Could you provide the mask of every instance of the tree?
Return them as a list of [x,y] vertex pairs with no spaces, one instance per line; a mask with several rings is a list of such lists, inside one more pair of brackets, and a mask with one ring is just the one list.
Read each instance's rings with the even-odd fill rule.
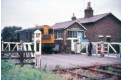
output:
[[11,26],[7,26],[3,28],[1,36],[2,38],[2,40],[10,39],[10,40],[14,39],[14,34],[16,30],[21,30],[22,28],[23,27]]

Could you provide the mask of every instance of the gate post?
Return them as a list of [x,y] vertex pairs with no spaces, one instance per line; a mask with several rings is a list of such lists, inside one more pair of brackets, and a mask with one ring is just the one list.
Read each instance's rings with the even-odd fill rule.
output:
[[37,30],[34,32],[34,44],[35,58],[35,67],[40,68],[41,68],[41,31]]
[[81,50],[80,51],[80,46],[81,40],[80,42],[80,37],[78,35],[77,40],[78,40],[77,43],[77,53],[79,54]]

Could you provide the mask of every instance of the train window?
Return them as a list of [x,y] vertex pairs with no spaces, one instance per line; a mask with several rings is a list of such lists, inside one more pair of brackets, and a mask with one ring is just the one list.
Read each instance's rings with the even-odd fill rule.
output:
[[29,35],[27,31],[26,33],[26,40],[28,40],[28,35]]
[[49,34],[53,34],[53,29],[49,29],[48,32]]
[[40,28],[41,34],[45,33],[44,32],[44,29]]
[[17,41],[20,41],[20,34],[17,34]]

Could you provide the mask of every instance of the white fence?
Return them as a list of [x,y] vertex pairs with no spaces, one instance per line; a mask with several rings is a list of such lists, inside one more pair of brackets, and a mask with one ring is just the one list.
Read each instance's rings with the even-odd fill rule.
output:
[[[3,42],[2,40],[2,51],[18,51],[18,49],[21,49],[23,51],[35,51],[35,53],[26,53],[26,56],[24,53],[24,56],[29,57],[35,57],[35,59],[31,61],[35,62],[35,67],[41,67],[41,32],[38,30],[37,29],[34,33],[34,42]],[[40,49],[37,49],[38,48]]]
[[[110,54],[110,50],[114,51],[112,52],[117,54],[118,52],[120,56],[121,52],[121,43],[113,42],[108,43],[110,42],[103,42],[103,46],[101,46],[101,42],[92,42],[93,46],[92,53],[93,51],[93,54],[99,55],[101,51],[100,49],[105,49],[104,52],[104,53],[109,55]],[[73,49],[75,50],[72,50],[76,53],[88,54],[88,42],[83,42],[79,43],[77,42],[73,42],[74,46]],[[119,52],[117,51],[115,47],[113,47],[113,45],[117,45],[119,49],[118,48]]]

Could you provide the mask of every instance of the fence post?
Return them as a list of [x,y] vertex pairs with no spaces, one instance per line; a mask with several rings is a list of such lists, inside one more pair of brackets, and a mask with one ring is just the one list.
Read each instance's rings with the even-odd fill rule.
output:
[[41,32],[38,30],[37,29],[34,33],[34,44],[35,58],[35,67],[40,68],[41,68]]
[[79,54],[81,50],[80,49],[80,45],[81,41],[79,35],[77,38],[77,54]]
[[109,55],[109,43],[107,43],[108,47],[108,57]]
[[10,51],[10,43],[8,43],[8,51]]
[[20,57],[20,63],[23,68],[23,52],[21,51],[19,51]]
[[96,54],[98,57],[98,42],[96,45]]

